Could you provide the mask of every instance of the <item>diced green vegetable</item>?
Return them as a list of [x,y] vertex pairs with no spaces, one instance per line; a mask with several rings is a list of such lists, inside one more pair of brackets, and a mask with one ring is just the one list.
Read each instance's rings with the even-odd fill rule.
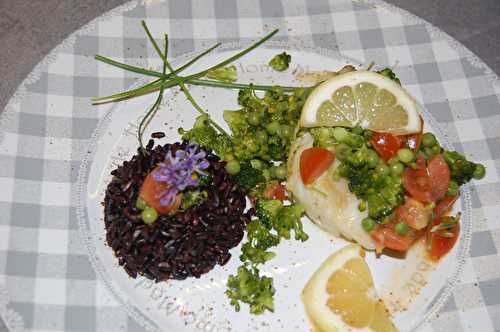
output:
[[273,298],[275,291],[272,278],[260,275],[259,271],[255,267],[249,268],[246,266],[240,266],[237,271],[237,275],[230,275],[227,284],[228,288],[225,293],[231,300],[230,304],[234,306],[236,311],[241,311],[240,302],[246,303],[250,305],[250,313],[257,315],[262,314],[267,310],[273,312],[274,310]]
[[158,217],[158,213],[154,208],[150,207],[147,207],[142,211],[141,216],[145,224],[153,224],[156,220]]
[[283,71],[289,68],[289,65],[291,61],[291,56],[285,52],[282,53],[275,56],[270,60],[269,64],[274,70],[279,71]]

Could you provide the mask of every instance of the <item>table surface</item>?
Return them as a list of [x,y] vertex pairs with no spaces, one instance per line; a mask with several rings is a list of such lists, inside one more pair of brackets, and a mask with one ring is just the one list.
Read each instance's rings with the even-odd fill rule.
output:
[[[127,1],[121,0],[87,0],[83,1],[73,0],[1,0],[0,5],[0,43],[1,47],[0,58],[0,108],[1,111],[17,87],[38,62],[55,46],[75,30],[87,22],[114,7]],[[475,53],[491,67],[496,73],[500,73],[500,44],[497,39],[500,34],[500,0],[476,0],[468,2],[466,7],[464,0],[424,0],[418,1],[396,0],[389,0],[389,2],[401,7],[434,24],[462,43]]]
[[[110,0],[106,1],[92,0],[81,1],[71,0],[1,0],[0,5],[0,43],[1,47],[0,60],[0,110],[2,110],[17,87],[38,62],[55,46],[75,30],[87,22],[108,10],[125,2],[124,0]],[[437,26],[465,45],[487,63],[496,73],[500,73],[500,44],[497,39],[500,32],[500,0],[477,0],[469,3],[466,7],[463,0],[443,0],[439,1],[427,0],[416,1],[394,0],[389,0],[389,2],[401,7],[423,18]],[[0,332],[5,329],[0,319]]]

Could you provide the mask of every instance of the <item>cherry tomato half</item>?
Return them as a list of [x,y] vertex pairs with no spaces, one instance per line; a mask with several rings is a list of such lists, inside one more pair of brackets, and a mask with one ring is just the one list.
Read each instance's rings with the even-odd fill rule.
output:
[[372,145],[383,160],[387,161],[396,155],[402,144],[400,136],[395,136],[389,133],[378,133],[374,132],[371,141]]
[[182,198],[182,194],[177,194],[175,202],[171,205],[165,206],[160,204],[160,196],[169,186],[165,183],[156,181],[153,176],[154,172],[158,170],[160,166],[158,166],[150,172],[145,179],[141,187],[139,195],[147,204],[149,206],[155,209],[159,214],[163,215],[167,214],[172,211],[178,209],[181,203]]
[[437,155],[430,160],[427,166],[423,157],[418,157],[416,170],[408,167],[404,170],[402,178],[403,184],[405,188],[412,197],[424,203],[428,203],[436,201],[444,196],[448,188],[450,181],[450,170],[447,164],[441,155]]

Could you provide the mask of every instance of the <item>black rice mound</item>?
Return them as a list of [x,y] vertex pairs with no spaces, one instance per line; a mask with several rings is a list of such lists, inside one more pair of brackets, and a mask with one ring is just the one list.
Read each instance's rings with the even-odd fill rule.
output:
[[211,165],[205,171],[211,175],[211,182],[200,188],[208,191],[208,199],[200,204],[185,211],[179,211],[170,216],[160,216],[152,225],[146,225],[141,218],[141,211],[135,207],[142,183],[151,170],[164,160],[166,153],[174,153],[179,149],[185,149],[189,143],[186,142],[154,146],[154,141],[150,139],[145,152],[138,152],[134,157],[111,172],[113,178],[107,188],[104,201],[106,237],[107,243],[114,251],[119,263],[131,277],[136,278],[139,274],[156,281],[171,279],[182,280],[192,276],[197,278],[213,269],[216,264],[225,265],[231,257],[229,250],[239,244],[243,237],[246,224],[250,221],[250,213],[244,212],[246,206],[245,191],[230,178],[224,167],[226,164],[208,150],[206,158]]

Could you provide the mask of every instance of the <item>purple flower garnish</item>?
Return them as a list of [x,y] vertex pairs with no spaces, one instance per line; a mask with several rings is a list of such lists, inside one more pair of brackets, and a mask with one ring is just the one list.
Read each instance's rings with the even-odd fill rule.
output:
[[160,194],[160,204],[164,206],[172,205],[175,201],[177,194],[188,187],[194,187],[199,184],[198,175],[207,175],[202,171],[209,167],[209,162],[205,159],[206,155],[206,152],[200,149],[198,145],[192,144],[187,146],[185,150],[176,150],[175,157],[169,152],[166,156],[164,162],[160,163],[160,166],[157,171],[153,174],[153,178],[159,182],[164,182],[169,186],[164,192]]

